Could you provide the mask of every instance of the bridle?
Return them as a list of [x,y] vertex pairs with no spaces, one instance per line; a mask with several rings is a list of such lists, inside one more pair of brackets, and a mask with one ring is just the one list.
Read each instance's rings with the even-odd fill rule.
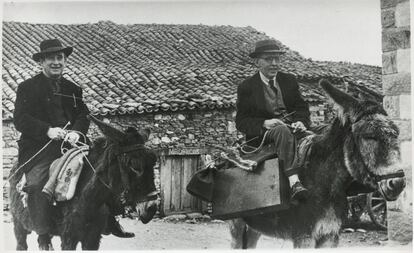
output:
[[126,155],[128,153],[133,151],[146,149],[148,148],[144,145],[146,144],[132,144],[134,145],[130,145],[121,147],[115,155],[119,156],[120,155]]
[[[126,156],[127,154],[128,153],[139,150],[144,150],[148,147],[144,144],[134,144],[132,145],[124,146],[119,148],[118,152],[115,154],[117,158],[119,163],[121,162],[120,159],[122,156]],[[128,179],[129,177],[127,173],[125,173],[121,168],[121,179],[123,183],[125,188],[126,188],[122,193],[123,196],[127,195],[130,188],[129,182]],[[159,195],[157,191],[153,191],[149,193],[145,196],[145,197],[138,201],[138,203],[140,203],[158,199]],[[138,172],[132,169],[134,173],[138,174]]]
[[[361,152],[359,148],[357,148],[359,156],[361,157],[361,161],[363,165],[365,170],[368,174],[369,177],[373,179],[375,183],[379,183],[381,181],[386,179],[403,178],[405,177],[405,174],[403,170],[399,170],[396,172],[384,175],[376,175],[371,171],[370,171],[368,167],[365,163],[362,158],[363,157]],[[355,121],[351,123],[351,131],[353,138],[354,143],[356,144],[355,136],[353,133],[352,129],[354,124],[358,123],[362,118],[366,116],[376,114],[374,113],[366,113],[358,116]]]
[[[147,149],[147,147],[143,144],[135,144],[131,145],[125,146],[119,148],[119,150],[114,154],[117,158],[118,162],[120,162],[120,158],[121,156],[125,156],[126,154],[134,151]],[[111,185],[107,184],[102,178],[98,176],[95,169],[90,162],[86,155],[83,153],[85,159],[99,180],[110,192],[114,193],[114,191]],[[126,189],[120,194],[126,196],[129,190],[129,185],[128,176],[121,168],[121,179]],[[158,197],[158,192],[154,191],[149,193],[141,200],[137,202],[139,203],[144,202],[152,200],[156,200]]]

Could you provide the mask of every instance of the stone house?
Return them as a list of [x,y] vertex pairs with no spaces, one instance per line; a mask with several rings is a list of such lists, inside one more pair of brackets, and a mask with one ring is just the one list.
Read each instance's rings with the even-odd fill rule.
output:
[[[253,63],[248,56],[256,40],[268,38],[266,34],[260,32],[251,27],[212,26],[198,25],[167,25],[147,24],[121,25],[107,21],[90,24],[62,25],[58,24],[34,24],[15,22],[3,22],[3,56],[2,69],[3,91],[2,103],[3,121],[3,176],[7,177],[12,164],[16,160],[18,135],[12,123],[15,96],[18,84],[39,72],[39,67],[30,57],[37,51],[40,40],[56,37],[74,48],[64,75],[83,88],[83,95],[91,113],[123,128],[129,125],[152,128],[149,144],[160,151],[161,155],[172,164],[176,163],[177,176],[183,179],[178,182],[169,182],[175,178],[173,174],[164,175],[161,168],[160,180],[168,182],[168,190],[161,185],[161,192],[172,201],[165,209],[176,211],[191,209],[201,204],[185,195],[185,179],[201,166],[200,158],[211,145],[230,146],[240,135],[235,128],[234,120],[237,83],[255,72]],[[307,59],[280,43],[281,47],[287,50],[282,70],[296,75],[304,98],[310,105],[312,121],[315,125],[330,119],[330,111],[323,93],[316,82],[325,77],[335,85],[355,95],[361,92],[382,101],[381,67],[341,62],[321,62]],[[98,134],[97,129],[92,125],[89,134],[92,138]]]

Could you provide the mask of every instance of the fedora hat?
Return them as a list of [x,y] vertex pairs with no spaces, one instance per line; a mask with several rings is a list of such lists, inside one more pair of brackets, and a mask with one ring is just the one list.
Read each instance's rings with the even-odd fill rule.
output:
[[61,43],[58,39],[49,39],[47,40],[43,40],[40,44],[40,52],[33,54],[32,59],[37,62],[38,62],[40,58],[44,55],[52,53],[60,52],[64,52],[65,56],[67,57],[72,53],[73,49],[73,47],[63,47]]
[[283,54],[287,52],[283,50],[278,46],[276,41],[275,40],[267,39],[268,40],[263,40],[256,42],[254,52],[253,52],[248,55],[252,58],[256,58],[259,55],[265,53],[276,53]]

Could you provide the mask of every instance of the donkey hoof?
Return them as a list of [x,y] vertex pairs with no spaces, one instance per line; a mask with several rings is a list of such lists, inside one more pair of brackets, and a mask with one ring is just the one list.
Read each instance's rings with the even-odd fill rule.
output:
[[47,244],[39,245],[39,250],[44,251],[54,251],[53,245],[50,243]]
[[53,246],[51,242],[51,236],[48,234],[43,234],[38,236],[38,242],[39,250],[44,251],[52,251],[54,250]]

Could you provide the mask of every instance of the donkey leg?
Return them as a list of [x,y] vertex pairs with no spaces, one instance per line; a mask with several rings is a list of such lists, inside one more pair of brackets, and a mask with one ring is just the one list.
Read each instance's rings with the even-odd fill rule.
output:
[[315,241],[315,248],[333,248],[338,246],[339,240],[339,234],[329,234],[321,237],[316,240]]
[[87,233],[84,238],[81,242],[82,248],[82,250],[98,250],[100,246],[101,235],[99,227],[96,227]]
[[245,229],[245,227],[248,225],[241,219],[233,219],[235,220],[230,220],[226,222],[230,225],[229,226],[231,238],[231,248],[234,249],[242,249],[243,247],[243,236]]
[[78,240],[76,240],[70,237],[66,236],[61,236],[61,249],[64,250],[76,250],[77,244],[78,244]]
[[51,242],[51,240],[52,236],[48,234],[43,234],[38,236],[38,244],[39,250],[52,251],[54,250],[53,246]]
[[294,248],[310,248],[314,245],[312,245],[312,241],[310,237],[304,235],[300,235],[293,238],[293,244]]
[[255,249],[257,245],[257,243],[261,235],[262,234],[258,232],[247,225],[246,228],[244,240],[244,249]]
[[339,234],[341,226],[341,219],[336,215],[333,207],[329,207],[326,211],[322,218],[316,222],[312,233],[315,243],[315,248],[328,247],[337,247],[339,240]]
[[246,222],[241,219],[235,219],[233,220],[226,221],[229,225],[231,237],[231,248],[234,249],[240,249],[255,248],[257,244],[257,242],[261,234],[252,229],[247,226]]
[[26,250],[28,249],[27,240],[27,235],[30,234],[30,231],[26,230],[21,223],[22,222],[17,221],[17,219],[15,219],[13,220],[14,226],[15,227],[13,227],[16,240],[17,243],[16,250]]

